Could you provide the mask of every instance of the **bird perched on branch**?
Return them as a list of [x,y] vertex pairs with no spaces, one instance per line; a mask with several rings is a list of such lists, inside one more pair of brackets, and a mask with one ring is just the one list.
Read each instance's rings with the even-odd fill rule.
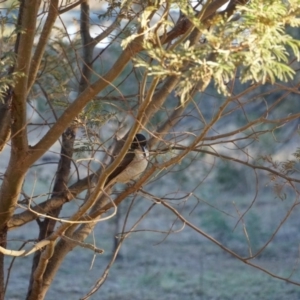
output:
[[141,176],[147,167],[148,164],[149,152],[147,148],[147,142],[146,138],[143,134],[137,133],[135,136],[130,148],[125,156],[119,165],[109,176],[107,180],[105,185],[106,187],[111,186],[116,183],[126,183],[132,180],[134,180]]

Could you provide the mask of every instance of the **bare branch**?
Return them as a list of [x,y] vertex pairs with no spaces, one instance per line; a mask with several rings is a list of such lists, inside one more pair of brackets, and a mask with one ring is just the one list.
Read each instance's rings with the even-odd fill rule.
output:
[[49,4],[49,10],[46,21],[43,28],[42,32],[35,50],[33,57],[32,57],[30,69],[28,78],[27,87],[28,92],[30,91],[36,79],[37,74],[46,48],[47,43],[49,38],[54,24],[58,15],[58,8],[59,0],[51,0]]
[[[164,201],[162,202],[161,203],[159,199],[159,202],[173,212],[178,218],[188,226],[206,238],[211,241],[225,251],[230,254],[244,263],[257,269],[271,276],[272,277],[300,286],[300,282],[294,281],[284,277],[279,276],[269,271],[264,268],[252,263],[247,258],[243,258],[231,250],[220,243],[212,237],[194,225],[192,224],[187,220],[174,208],[166,202]],[[156,198],[153,195],[154,199]]]
[[59,14],[63,14],[69,11],[78,6],[84,2],[88,1],[86,0],[80,0],[76,2],[75,2],[64,8],[62,8],[59,10]]

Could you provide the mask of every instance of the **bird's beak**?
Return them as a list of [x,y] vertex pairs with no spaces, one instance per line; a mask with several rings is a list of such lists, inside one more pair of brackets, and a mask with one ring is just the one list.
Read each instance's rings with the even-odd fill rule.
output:
[[150,157],[149,156],[149,152],[147,147],[145,146],[141,146],[143,152],[146,158]]

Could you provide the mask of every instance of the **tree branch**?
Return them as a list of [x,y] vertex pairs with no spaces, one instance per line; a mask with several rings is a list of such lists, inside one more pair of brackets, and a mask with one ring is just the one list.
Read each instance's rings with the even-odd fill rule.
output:
[[37,74],[46,48],[47,43],[49,38],[54,24],[58,15],[58,8],[59,0],[50,0],[49,5],[49,11],[42,31],[37,44],[34,54],[32,58],[30,69],[28,77],[27,88],[27,94],[28,94],[32,87],[36,79]]
[[36,214],[46,214],[51,211],[61,206],[65,203],[73,199],[79,194],[83,191],[91,188],[91,184],[94,176],[98,176],[100,172],[99,170],[97,173],[88,176],[80,180],[72,185],[64,191],[61,195],[57,195],[52,198],[41,203],[31,208],[31,210],[27,210],[21,213],[13,215],[11,219],[9,220],[8,225],[8,230],[16,229],[29,222],[36,219],[39,216]]
[[62,133],[65,127],[69,125],[72,121],[82,110],[91,99],[106,87],[111,84],[114,80],[121,72],[125,67],[130,60],[133,54],[141,50],[141,39],[139,39],[133,43],[132,42],[132,47],[128,47],[119,57],[111,69],[104,76],[100,78],[81,93],[73,103],[68,107],[57,121],[53,126],[35,146],[31,147],[29,157],[27,161],[30,166],[32,164],[47,151],[59,137]]
[[[215,239],[194,225],[187,220],[174,208],[165,201],[160,201],[162,200],[158,199],[159,203],[160,203],[164,206],[170,210],[183,222],[188,226],[206,238],[211,241],[218,246],[223,250],[244,263],[257,269],[275,278],[300,286],[300,282],[293,281],[288,278],[282,277],[270,272],[264,268],[250,262],[250,260],[242,257],[237,254],[233,251],[226,247]],[[153,199],[157,198],[156,197],[152,195]]]
[[27,168],[25,156],[27,155],[28,144],[27,137],[26,122],[27,114],[26,116],[27,78],[30,66],[31,50],[33,45],[36,22],[38,8],[39,8],[39,1],[31,0],[24,0],[22,11],[21,30],[24,31],[20,36],[17,52],[17,60],[15,70],[17,72],[23,73],[25,75],[19,78],[16,83],[13,91],[11,115],[13,122],[11,127],[12,129],[12,143],[10,160],[6,171],[4,177],[0,191],[0,211],[2,212],[0,218],[0,231],[4,228],[12,215],[21,189]]
[[72,4],[66,7],[59,10],[59,14],[62,14],[69,11],[78,6],[84,2],[88,1],[86,0],[80,0],[76,2],[75,2]]

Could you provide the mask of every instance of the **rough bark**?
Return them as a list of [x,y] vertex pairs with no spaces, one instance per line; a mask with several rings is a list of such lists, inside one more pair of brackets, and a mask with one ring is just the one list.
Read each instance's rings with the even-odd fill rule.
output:
[[[68,128],[62,137],[62,145],[60,157],[60,161],[58,167],[54,187],[53,186],[52,199],[58,194],[65,190],[68,180],[70,172],[72,158],[74,149],[75,134],[76,128]],[[38,221],[40,231],[38,240],[41,241],[47,237],[53,232],[56,222],[55,220],[49,218],[45,218],[44,221]],[[34,274],[39,264],[41,257],[41,253],[42,252],[38,251],[34,254],[31,273],[29,286],[27,296],[30,300],[34,282]],[[48,214],[53,217],[58,217],[62,207],[62,205],[50,211]],[[36,291],[33,292],[36,293]]]
[[0,148],[0,152],[4,149],[6,142],[9,140],[11,131],[11,115],[10,111],[11,105],[12,92],[11,88],[10,88],[4,98],[4,102],[0,102]]
[[[70,173],[71,166],[74,149],[74,145],[77,129],[75,125],[73,125],[68,127],[62,136],[62,141],[60,159],[56,175],[55,183],[52,194],[52,198],[53,198],[65,191]],[[92,39],[89,33],[89,7],[88,2],[81,3],[81,33],[83,44],[83,61],[82,74],[78,90],[79,90],[79,94],[87,88],[91,76],[93,52],[95,45],[91,44]],[[36,274],[38,271],[39,265],[44,265],[44,269],[46,268],[49,260],[45,261],[41,260],[42,257],[41,252],[35,252],[33,260],[29,286],[28,290],[27,299],[33,299],[38,294],[40,298],[42,293],[42,285],[35,282]],[[39,236],[39,242],[47,237],[54,231],[56,220],[47,218],[43,222],[39,222],[40,233]],[[48,212],[48,214],[52,217],[58,218],[62,207],[62,205]],[[56,0],[55,5],[58,6],[58,1]],[[43,272],[41,272],[41,278],[43,278]],[[56,9],[54,13],[57,13]],[[47,36],[48,39],[49,34]]]
[[[0,300],[4,300],[5,298],[4,284],[5,280],[4,272],[5,268],[4,261],[4,256],[2,253],[0,256]],[[7,234],[7,228],[3,228],[0,232],[0,246],[6,248]]]
[[28,148],[26,124],[27,78],[30,64],[31,52],[34,39],[34,35],[36,24],[37,13],[39,5],[39,1],[29,0],[23,0],[25,1],[20,5],[24,7],[22,14],[21,26],[23,31],[20,37],[16,62],[15,71],[22,72],[25,76],[18,79],[13,90],[12,99],[11,115],[12,119],[11,131],[12,135],[11,142],[11,155],[7,170],[5,173],[0,192],[0,211],[2,212],[0,218],[0,230],[6,227],[7,223],[12,215],[14,211],[28,166],[26,159]]

